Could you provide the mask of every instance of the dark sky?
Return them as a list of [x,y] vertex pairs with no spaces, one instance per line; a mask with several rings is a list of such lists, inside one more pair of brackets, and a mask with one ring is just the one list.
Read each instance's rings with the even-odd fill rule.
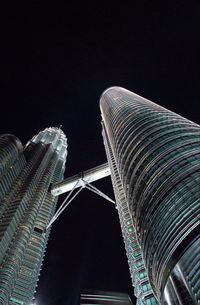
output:
[[[200,1],[147,1],[143,0],[114,2],[94,1],[55,1],[41,6],[40,1],[28,2],[27,6],[22,6],[17,2],[16,7],[11,6],[1,10],[0,75],[0,91],[1,109],[0,132],[16,134],[24,144],[35,134],[47,127],[61,125],[68,138],[68,158],[65,176],[67,177],[105,162],[106,158],[101,135],[101,119],[99,107],[99,98],[103,90],[114,85],[119,85],[162,105],[200,124],[199,79],[200,64],[199,60],[200,48],[199,37],[200,21]],[[112,205],[85,189],[53,225],[36,296],[36,305],[79,305],[78,297],[81,290],[87,288],[110,290],[133,294],[116,210]],[[103,191],[113,197],[110,180],[109,178],[95,184]]]

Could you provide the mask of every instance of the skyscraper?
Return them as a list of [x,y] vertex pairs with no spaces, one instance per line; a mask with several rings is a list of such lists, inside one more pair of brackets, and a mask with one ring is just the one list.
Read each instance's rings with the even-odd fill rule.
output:
[[133,284],[135,288],[135,293],[138,299],[138,304],[156,304],[156,299],[162,304],[168,305],[177,304],[200,304],[200,246],[199,233],[200,221],[199,217],[200,201],[200,126],[148,100],[120,87],[111,87],[103,93],[100,100],[100,105],[102,114],[103,136],[108,160],[111,170],[111,174],[124,241]]
[[56,207],[57,198],[50,193],[50,187],[52,183],[60,181],[63,177],[67,152],[67,144],[65,134],[58,128],[48,128],[33,137],[24,148],[20,141],[15,136],[6,134],[0,136],[0,162],[1,166],[0,171],[0,234],[0,304],[3,305],[7,304],[20,305],[30,304],[33,297],[39,274],[49,234],[49,229],[46,231],[46,227],[53,215]]

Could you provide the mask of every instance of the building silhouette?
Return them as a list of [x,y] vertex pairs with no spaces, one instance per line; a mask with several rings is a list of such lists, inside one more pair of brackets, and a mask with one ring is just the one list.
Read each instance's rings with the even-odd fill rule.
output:
[[94,290],[85,290],[81,293],[80,298],[80,305],[105,305],[132,305],[132,303],[130,297],[129,298],[128,294],[123,293],[106,291]]
[[148,100],[120,87],[111,87],[102,94],[100,104],[102,115],[103,137],[108,160],[111,171],[111,175],[122,232],[125,244],[132,281],[135,288],[135,294],[137,298],[137,304],[155,304],[160,303],[166,305],[200,304],[200,248],[199,229],[200,221],[199,216],[200,196],[200,126]]
[[59,128],[48,128],[33,137],[24,148],[20,141],[14,135],[5,134],[0,136],[0,162],[1,166],[0,171],[0,234],[0,304],[21,305],[26,304],[30,304],[34,294],[48,238],[50,232],[46,228],[55,211],[57,199],[50,192],[50,187],[52,183],[62,180],[65,167],[65,163],[67,151],[66,150],[67,145],[64,133]]

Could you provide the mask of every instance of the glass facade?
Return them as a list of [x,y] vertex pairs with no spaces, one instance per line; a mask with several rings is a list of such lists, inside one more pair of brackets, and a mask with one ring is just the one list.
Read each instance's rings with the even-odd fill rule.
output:
[[49,190],[51,183],[60,181],[63,177],[65,166],[67,144],[65,135],[59,128],[47,128],[32,139],[24,148],[20,142],[16,137],[9,135],[2,135],[0,138],[0,161],[2,165],[1,169],[0,184],[0,280],[0,304],[24,305],[30,303],[33,298],[47,243],[50,230],[46,230],[46,227],[53,215],[55,210],[57,198],[52,195]]
[[[155,296],[161,304],[198,304],[200,293],[200,285],[196,275],[192,281],[188,281],[187,285],[181,284],[182,289],[189,289],[192,303],[182,300],[176,301],[181,298],[177,292],[176,283],[170,284],[170,276],[178,272],[181,263],[184,278],[200,272],[199,268],[188,265],[183,267],[181,261],[192,250],[196,249],[199,242],[199,222],[200,168],[200,126],[154,103],[120,87],[111,87],[102,94],[100,102],[103,121],[103,135],[109,163],[112,168],[112,177],[116,198],[122,196],[128,205],[123,207],[123,200],[116,200],[123,233],[125,223],[129,221],[132,225],[127,227],[128,233],[134,232],[138,247],[141,251],[142,262],[146,272]],[[128,250],[127,252],[132,278],[136,278],[135,270],[141,263],[139,258],[131,265]],[[144,295],[150,286],[148,280],[142,287]],[[145,304],[154,304],[155,300],[146,297]],[[136,280],[135,285],[136,296],[141,289]],[[124,233],[125,248],[127,248],[129,244]],[[135,252],[132,248],[129,252],[135,257]],[[123,195],[119,194],[118,188],[122,189]],[[139,274],[140,280],[143,275],[142,270]],[[129,210],[129,218],[126,214]],[[168,296],[167,300],[164,295]]]
[[102,121],[103,133],[102,131],[108,161],[110,166],[111,173],[111,177],[116,200],[116,208],[117,208],[124,241],[125,245],[125,248],[128,260],[129,268],[132,281],[132,285],[135,287],[134,292],[137,299],[137,305],[153,304],[154,305],[158,304],[154,296],[148,280],[147,274],[144,266],[144,262],[142,258],[142,254],[137,240],[136,233],[133,223],[128,203],[122,186],[121,181],[115,160],[112,151],[108,138],[104,124]]

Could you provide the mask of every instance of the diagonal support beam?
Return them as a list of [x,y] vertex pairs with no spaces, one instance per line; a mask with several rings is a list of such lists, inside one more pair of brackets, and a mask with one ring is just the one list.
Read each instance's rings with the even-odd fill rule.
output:
[[[113,203],[115,203],[111,198],[106,195],[101,191],[90,183],[91,182],[95,181],[110,175],[110,169],[107,163],[102,165],[86,171],[80,174],[74,176],[70,178],[66,179],[59,183],[53,185],[51,191],[51,192],[54,196],[58,196],[60,194],[70,191],[70,192],[66,197],[63,202],[54,215],[48,224],[46,229],[48,229],[60,215],[67,207],[71,202],[80,192],[83,188],[86,188],[107,200]],[[76,192],[74,190],[78,188],[79,188]]]
[[99,190],[99,189],[88,183],[85,185],[86,188],[100,196],[109,201],[115,204],[115,201],[114,201],[109,197]]
[[73,193],[74,189],[73,189],[63,202],[59,209],[57,211],[54,215],[51,220],[47,226],[46,230],[47,229],[53,224],[53,223],[60,215],[67,207],[71,202],[80,192],[83,188],[83,187],[83,186],[79,188],[81,189],[78,189],[74,195],[70,198],[69,198],[72,193]]

